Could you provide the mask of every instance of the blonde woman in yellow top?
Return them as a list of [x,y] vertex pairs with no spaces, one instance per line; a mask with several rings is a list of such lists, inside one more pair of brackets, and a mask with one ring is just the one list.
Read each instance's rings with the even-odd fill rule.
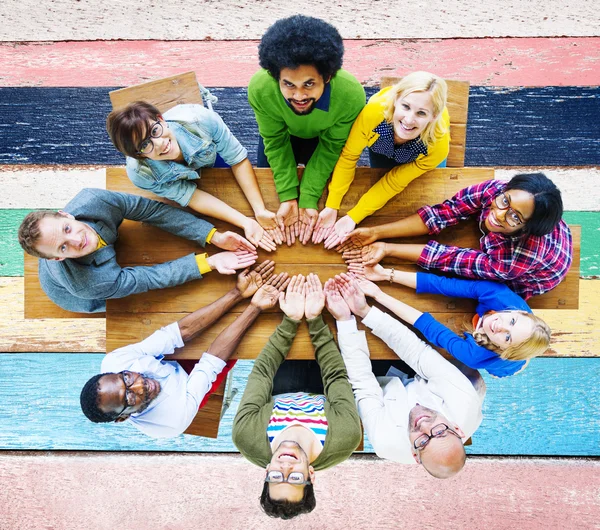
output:
[[[313,244],[325,240],[325,248],[332,248],[343,242],[358,223],[382,207],[393,197],[402,191],[410,182],[424,173],[437,167],[444,167],[450,149],[449,116],[446,108],[447,86],[443,79],[431,73],[420,71],[406,75],[397,85],[385,88],[372,96],[357,118],[333,172],[326,206],[320,213],[313,235]],[[355,176],[356,165],[365,147],[369,147],[371,167],[387,167],[391,168],[359,201],[347,214],[336,222],[338,209]]]

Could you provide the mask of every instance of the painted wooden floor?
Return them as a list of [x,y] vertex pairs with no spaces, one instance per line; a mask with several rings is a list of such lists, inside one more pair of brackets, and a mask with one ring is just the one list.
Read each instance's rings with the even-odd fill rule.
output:
[[43,453],[0,453],[0,506],[0,528],[34,530],[42,528],[111,530],[117,528],[139,528],[171,530],[291,529],[328,530],[366,529],[373,530],[412,530],[416,528],[454,530],[476,529],[497,530],[517,529],[538,530],[597,529],[600,516],[600,500],[597,489],[600,463],[586,459],[469,458],[464,470],[455,478],[442,481],[431,478],[418,466],[396,464],[369,457],[353,458],[332,469],[318,472],[315,483],[316,510],[292,521],[268,520],[260,510],[258,500],[263,472],[239,456],[230,455]]
[[[48,354],[1,355],[2,369],[0,377],[0,423],[3,427],[0,437],[0,450],[53,450],[230,452],[236,450],[231,441],[231,426],[252,365],[252,361],[239,361],[234,369],[234,386],[239,392],[222,420],[218,440],[183,435],[174,439],[156,440],[141,436],[136,429],[127,424],[91,424],[81,413],[79,406],[79,391],[87,379],[98,372],[102,354]],[[474,437],[474,444],[466,449],[468,454],[489,455],[600,456],[600,391],[597,382],[600,378],[600,364],[597,358],[540,358],[533,360],[523,373],[510,378],[496,379],[484,374],[488,389],[483,410],[484,420]],[[583,428],[589,435],[578,435],[574,444],[572,433],[581,433]],[[371,446],[366,442],[364,451],[372,452]]]
[[[345,40],[344,68],[352,73],[364,86],[377,86],[382,76],[400,76],[415,70],[428,70],[446,78],[465,80],[476,86],[598,86],[600,79],[598,39],[590,37],[452,39],[388,39],[382,40]],[[0,72],[0,86],[9,87],[25,86],[44,87],[97,87],[129,86],[187,71],[197,71],[198,79],[206,86],[245,87],[258,68],[257,40],[205,41],[101,41],[89,42],[31,42],[20,45],[0,42],[0,64],[12,65]],[[228,64],[222,64],[225,56]]]
[[[600,164],[600,87],[541,87],[533,88],[472,86],[470,91],[465,166],[596,166]],[[106,87],[78,88],[20,88],[0,88],[5,132],[10,130],[0,145],[0,164],[68,164],[123,165],[123,156],[114,149],[105,130],[105,119],[110,109]],[[234,134],[248,150],[250,160],[255,164],[258,132],[253,113],[247,101],[246,88],[214,88],[212,92],[220,98],[215,107]],[[375,89],[366,89],[367,95],[373,94]],[[369,165],[365,157],[362,165]]]

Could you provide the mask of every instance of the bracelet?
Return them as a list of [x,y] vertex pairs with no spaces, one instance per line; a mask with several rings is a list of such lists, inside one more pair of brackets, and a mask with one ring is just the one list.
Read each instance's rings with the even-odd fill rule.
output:
[[390,284],[394,283],[393,282],[394,275],[395,269],[393,268],[392,267],[389,280]]

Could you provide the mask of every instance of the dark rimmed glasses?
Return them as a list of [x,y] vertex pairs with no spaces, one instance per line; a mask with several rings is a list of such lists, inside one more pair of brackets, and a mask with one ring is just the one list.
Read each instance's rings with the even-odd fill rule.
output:
[[425,434],[421,434],[414,442],[414,447],[417,452],[421,451],[427,446],[431,439],[444,436],[447,431],[457,436],[460,440],[461,436],[445,424],[441,423],[432,427],[429,435]]
[[311,484],[310,480],[305,480],[305,475],[301,472],[290,472],[286,480],[282,472],[273,470],[275,471],[269,471],[265,479],[265,482],[278,484],[283,483],[288,483],[294,485],[302,485]]
[[136,402],[136,396],[134,392],[129,389],[134,383],[136,379],[132,372],[126,371],[122,371],[119,375],[121,376],[126,389],[125,394],[125,405],[118,415],[117,418],[121,416],[125,410],[129,407],[133,407]]
[[138,149],[139,154],[147,155],[151,153],[154,147],[152,140],[154,138],[158,138],[162,136],[164,128],[160,121],[156,121],[150,129],[150,134],[139,144]]
[[525,224],[525,221],[521,219],[519,215],[511,208],[509,199],[503,192],[494,198],[494,202],[497,207],[502,210],[507,210],[505,218],[510,227],[517,227]]

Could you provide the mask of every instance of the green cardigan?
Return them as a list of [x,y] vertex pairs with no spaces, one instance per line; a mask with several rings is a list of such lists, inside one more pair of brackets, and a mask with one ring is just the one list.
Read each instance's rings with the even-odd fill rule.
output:
[[[311,340],[315,350],[315,356],[321,371],[326,399],[325,412],[328,423],[328,429],[322,452],[312,464],[315,470],[326,469],[346,460],[356,448],[362,439],[361,427],[352,389],[348,381],[346,369],[343,360],[329,328],[324,322],[321,316],[307,320]],[[267,428],[274,405],[272,394],[274,376],[290,350],[299,322],[284,316],[283,321],[277,328],[256,360],[234,421],[232,436],[234,444],[249,461],[264,468],[269,464],[272,454],[267,435]]]
[[[248,99],[255,113],[260,133],[264,142],[265,154],[273,171],[276,189],[281,202],[299,198],[299,207],[315,209],[348,137],[353,123],[365,104],[365,93],[363,87],[354,76],[344,70],[339,70],[330,81],[331,91],[328,111],[317,109],[306,115],[297,115],[290,109],[280,90],[278,81],[262,68],[251,78],[248,88]],[[290,134],[304,139],[319,137],[319,144],[305,168],[298,194],[298,180],[296,164],[290,141]]]

